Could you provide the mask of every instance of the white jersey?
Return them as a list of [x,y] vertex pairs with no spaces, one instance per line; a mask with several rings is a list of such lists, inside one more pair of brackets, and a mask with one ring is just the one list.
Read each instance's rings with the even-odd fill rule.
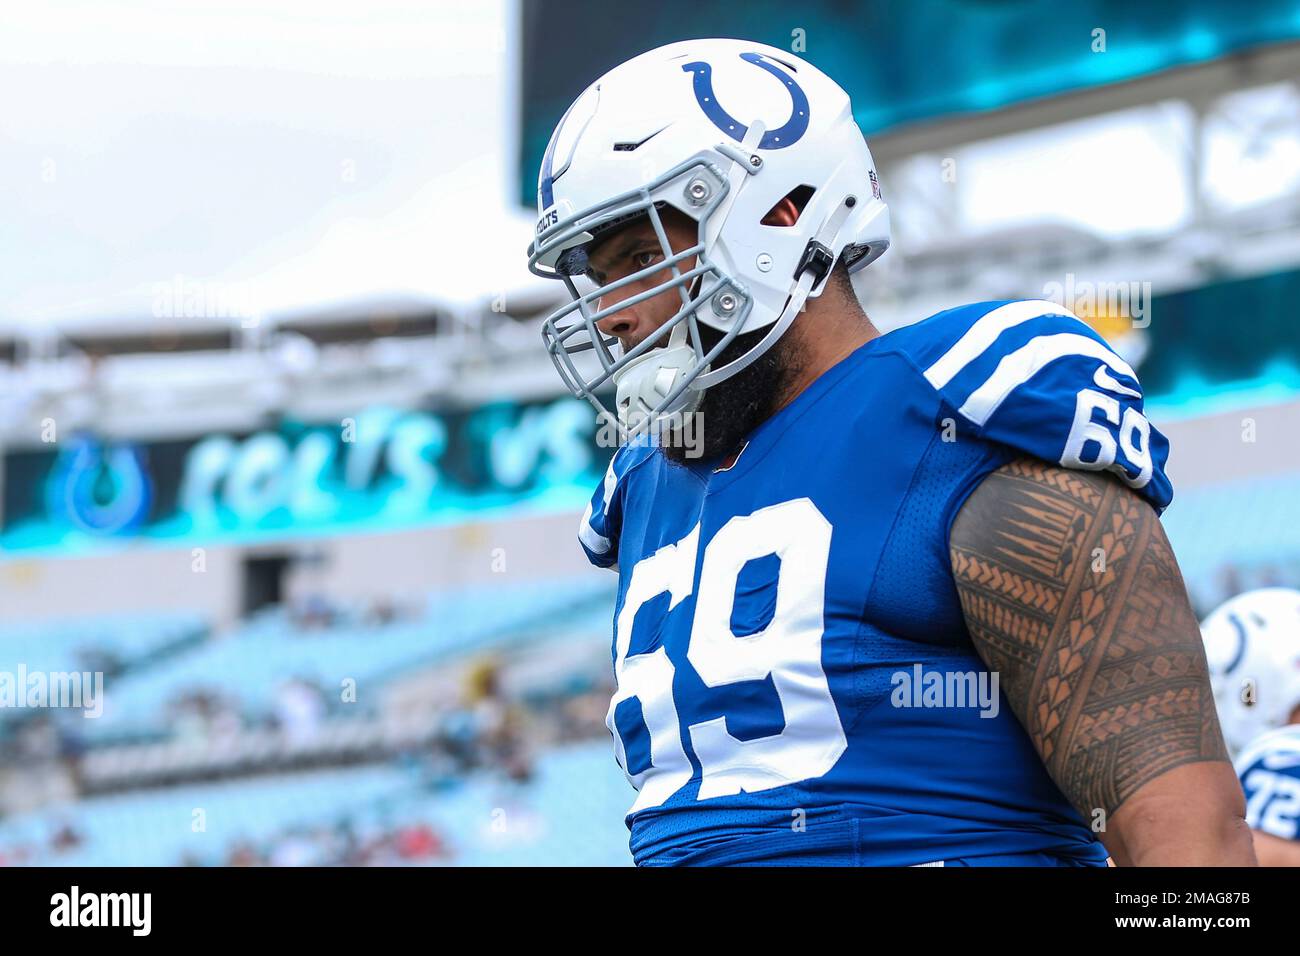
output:
[[1300,724],[1292,724],[1268,732],[1258,737],[1242,750],[1234,765],[1247,799],[1247,820],[1251,828],[1283,839],[1300,840]]

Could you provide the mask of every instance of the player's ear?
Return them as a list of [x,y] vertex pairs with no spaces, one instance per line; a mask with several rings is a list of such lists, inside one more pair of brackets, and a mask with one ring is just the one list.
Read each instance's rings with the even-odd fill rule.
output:
[[801,211],[792,198],[788,195],[777,202],[762,220],[761,224],[771,226],[792,226],[796,224]]

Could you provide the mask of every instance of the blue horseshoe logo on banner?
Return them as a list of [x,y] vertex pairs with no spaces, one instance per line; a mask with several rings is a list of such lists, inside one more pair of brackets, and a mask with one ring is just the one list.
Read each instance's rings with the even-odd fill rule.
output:
[[[782,127],[765,132],[758,145],[758,149],[780,149],[794,144],[805,134],[809,121],[809,102],[804,92],[791,76],[757,52],[740,53],[740,58],[766,71],[781,80],[792,100],[791,117]],[[711,65],[701,60],[682,65],[683,71],[693,73],[693,90],[699,105],[708,118],[723,132],[738,142],[743,140],[748,127],[734,118],[719,105],[713,90]]]
[[152,486],[138,451],[130,446],[103,447],[96,439],[79,437],[56,460],[46,490],[47,508],[51,514],[65,518],[82,530],[90,533],[108,535],[132,529],[147,516],[152,502]]

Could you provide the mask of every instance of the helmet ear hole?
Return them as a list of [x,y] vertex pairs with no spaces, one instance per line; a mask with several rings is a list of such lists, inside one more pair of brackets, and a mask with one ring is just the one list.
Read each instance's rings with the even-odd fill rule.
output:
[[795,226],[815,191],[815,187],[804,184],[796,187],[779,200],[765,215],[761,221],[762,225],[781,227]]

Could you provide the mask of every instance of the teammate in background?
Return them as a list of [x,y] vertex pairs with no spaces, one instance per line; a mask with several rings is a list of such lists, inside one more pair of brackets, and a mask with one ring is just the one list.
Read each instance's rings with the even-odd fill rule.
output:
[[1226,740],[1235,757],[1235,766],[1247,798],[1247,820],[1253,831],[1256,854],[1262,866],[1300,866],[1300,591],[1284,588],[1266,588],[1247,592],[1228,600],[1205,619],[1203,632],[1216,700]]
[[[607,715],[618,761],[638,794],[626,817],[637,864],[1105,865],[1108,850],[1118,864],[1254,864],[1243,798],[1218,726],[1196,620],[1158,516],[1171,499],[1165,438],[1147,421],[1135,372],[1068,310],[1048,301],[987,302],[955,308],[882,336],[860,308],[849,277],[885,252],[891,232],[879,180],[845,92],[812,65],[784,51],[739,40],[689,40],[648,52],[603,75],[569,107],[546,149],[539,178],[539,219],[529,267],[566,285],[573,300],[544,321],[544,342],[568,387],[600,408],[599,390],[612,383],[617,414],[628,432],[582,520],[579,537],[591,561],[620,575],[612,646],[617,689]],[[684,440],[697,422],[702,442]]]

